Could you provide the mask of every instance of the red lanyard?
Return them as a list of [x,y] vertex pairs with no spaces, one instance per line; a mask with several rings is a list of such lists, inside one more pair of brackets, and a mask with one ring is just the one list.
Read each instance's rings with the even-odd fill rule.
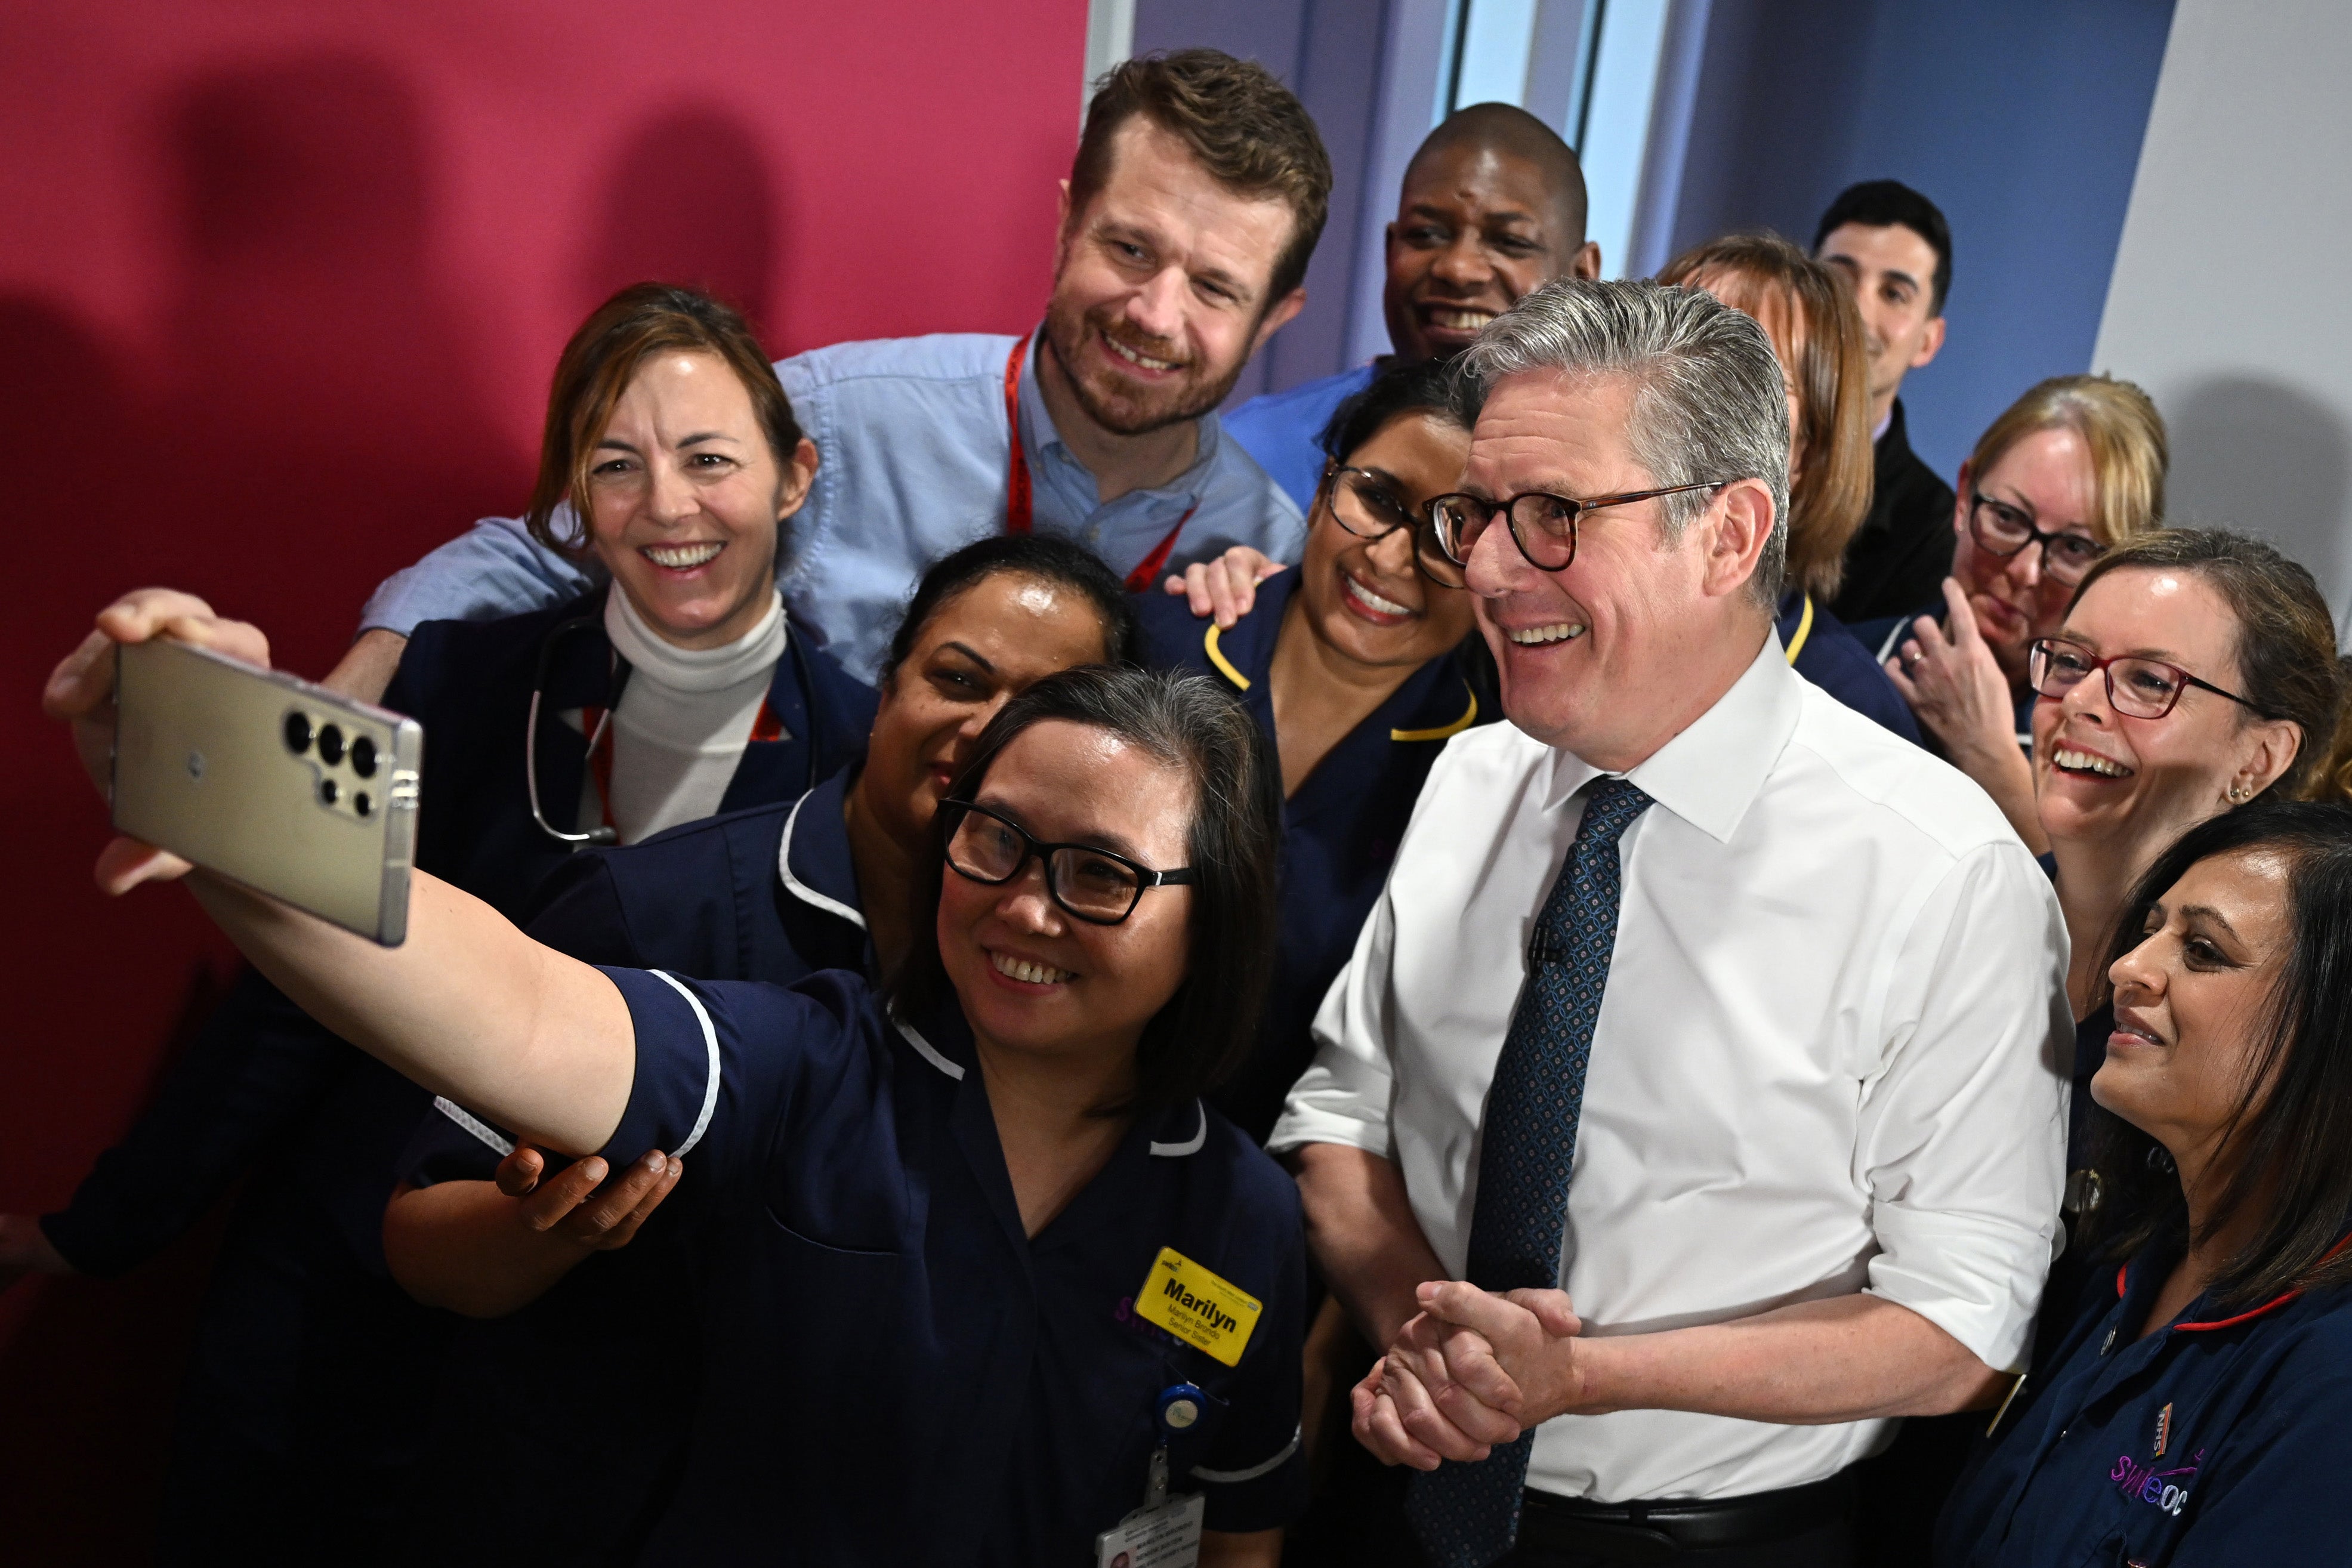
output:
[[[1006,362],[1003,385],[1011,447],[1005,531],[1022,535],[1032,531],[1034,515],[1032,482],[1020,434],[1017,390],[1021,368],[1033,337],[1025,334],[1015,345]],[[1142,592],[1151,588],[1170,558],[1185,524],[1197,509],[1197,504],[1185,512],[1159,544],[1126,576],[1125,586],[1129,592]]]

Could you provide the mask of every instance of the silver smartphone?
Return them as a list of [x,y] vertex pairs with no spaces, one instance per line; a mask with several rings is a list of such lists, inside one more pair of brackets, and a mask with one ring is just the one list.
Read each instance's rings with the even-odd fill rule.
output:
[[404,941],[416,832],[423,730],[415,721],[295,679],[179,642],[159,639],[118,649],[118,721],[112,768],[112,822],[117,829],[388,946]]

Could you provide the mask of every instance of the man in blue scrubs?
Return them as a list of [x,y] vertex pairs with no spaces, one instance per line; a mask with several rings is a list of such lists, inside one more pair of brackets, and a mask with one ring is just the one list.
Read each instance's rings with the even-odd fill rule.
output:
[[[1097,93],[1064,195],[1053,292],[1042,324],[1024,335],[952,334],[840,344],[780,361],[778,375],[824,462],[779,563],[779,584],[795,625],[820,632],[826,649],[859,679],[871,679],[906,596],[930,561],[991,531],[1047,531],[1084,540],[1139,589],[1242,545],[1276,562],[1297,561],[1305,535],[1301,511],[1222,430],[1215,412],[1252,355],[1304,305],[1304,271],[1326,218],[1329,161],[1307,113],[1261,66],[1195,48],[1120,66]],[[367,698],[381,690],[407,631],[423,619],[486,619],[566,601],[589,585],[580,565],[528,540],[517,520],[489,520],[385,582],[364,610],[362,638],[333,679],[337,689]]]
[[[1536,287],[1562,276],[1599,277],[1600,247],[1585,238],[1587,193],[1577,156],[1552,129],[1523,109],[1487,102],[1458,110],[1430,133],[1407,166],[1397,219],[1387,227],[1384,312],[1397,359],[1409,363],[1451,355],[1467,345],[1490,321]],[[1375,366],[1369,364],[1247,402],[1228,417],[1225,427],[1304,512],[1310,509],[1325,460],[1317,440],[1340,402],[1370,384]]]

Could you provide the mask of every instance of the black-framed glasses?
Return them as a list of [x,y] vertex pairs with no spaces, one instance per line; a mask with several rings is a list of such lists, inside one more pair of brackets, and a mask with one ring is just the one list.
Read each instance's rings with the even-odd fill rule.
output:
[[1977,546],[2004,560],[2036,543],[2042,549],[2042,573],[2054,582],[2065,584],[2078,584],[2105,551],[2098,542],[2084,533],[2042,531],[2030,512],[1979,492],[1971,493],[1969,507],[1969,531]]
[[1042,860],[1048,894],[1066,913],[1089,923],[1115,926],[1129,917],[1148,888],[1194,883],[1198,874],[1192,868],[1156,870],[1097,846],[1038,841],[1017,824],[990,809],[967,801],[946,800],[940,808],[946,815],[945,862],[967,879],[987,885],[1003,885],[1015,879],[1033,858]]
[[1323,486],[1325,497],[1334,520],[1349,533],[1374,542],[1402,528],[1412,530],[1414,563],[1424,576],[1444,586],[1462,586],[1460,570],[1445,558],[1437,542],[1426,508],[1414,509],[1397,494],[1392,479],[1369,470],[1327,463]]
[[2085,646],[2063,638],[2040,638],[2029,645],[2029,682],[2042,697],[2060,698],[2095,672],[2103,672],[2109,704],[2117,713],[2141,719],[2160,719],[2170,712],[2185,689],[2193,687],[2223,697],[2259,714],[2263,711],[2248,700],[2163,661],[2135,656],[2100,658]]
[[1587,513],[1659,497],[1717,488],[1734,481],[1723,479],[1581,500],[1540,492],[1526,492],[1497,502],[1465,493],[1444,494],[1429,502],[1429,511],[1438,547],[1456,569],[1465,568],[1472,551],[1497,513],[1504,515],[1508,530],[1523,558],[1540,571],[1559,571],[1573,563],[1580,521]]

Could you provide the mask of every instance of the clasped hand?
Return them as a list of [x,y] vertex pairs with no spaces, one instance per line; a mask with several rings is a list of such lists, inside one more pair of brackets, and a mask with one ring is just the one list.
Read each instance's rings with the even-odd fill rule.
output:
[[1353,1433],[1382,1462],[1433,1471],[1442,1460],[1478,1461],[1543,1419],[1577,1409],[1585,1398],[1583,1370],[1573,1342],[1583,1328],[1566,1294],[1555,1289],[1522,1289],[1498,1295],[1459,1281],[1433,1281],[1417,1288],[1420,1314],[1410,1320],[1351,1394]]

